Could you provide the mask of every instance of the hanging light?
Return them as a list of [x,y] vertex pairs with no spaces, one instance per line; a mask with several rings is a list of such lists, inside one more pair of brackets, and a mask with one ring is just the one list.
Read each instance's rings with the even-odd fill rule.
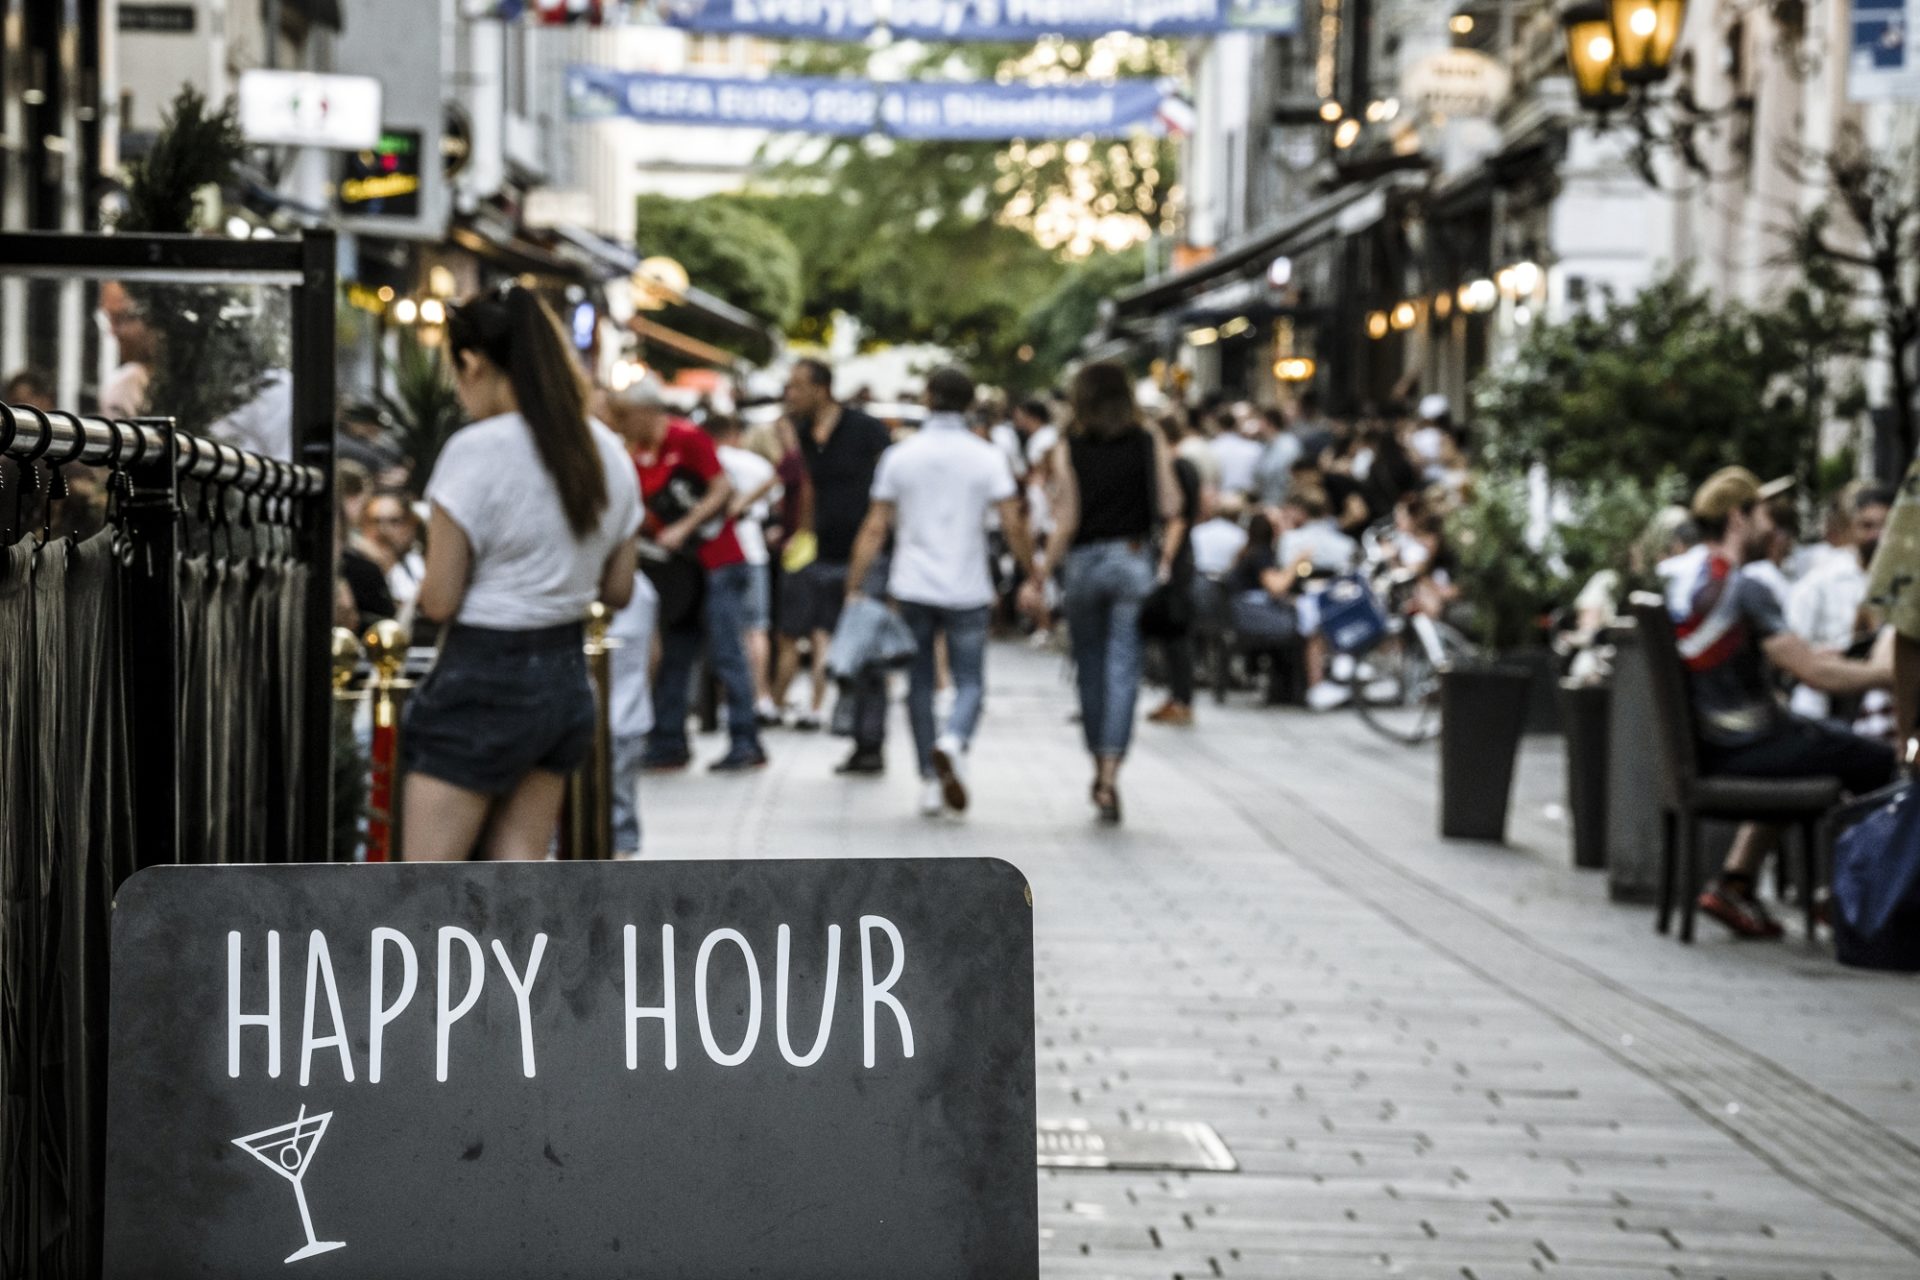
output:
[[1418,321],[1419,312],[1416,304],[1410,301],[1403,301],[1393,308],[1390,317],[1390,323],[1393,330],[1404,331],[1412,329]]
[[1629,85],[1651,85],[1664,80],[1669,74],[1686,13],[1686,0],[1610,0],[1610,15],[1621,78]]
[[1317,370],[1316,362],[1310,358],[1300,357],[1285,357],[1276,361],[1273,367],[1273,372],[1276,380],[1286,383],[1299,383],[1312,380]]
[[1605,113],[1625,105],[1628,100],[1627,85],[1622,76],[1610,9],[1606,0],[1582,0],[1562,11],[1561,22],[1566,41],[1568,61],[1581,107],[1591,111]]
[[1390,319],[1388,313],[1384,311],[1374,311],[1367,316],[1366,328],[1370,337],[1376,340],[1384,339],[1390,331]]

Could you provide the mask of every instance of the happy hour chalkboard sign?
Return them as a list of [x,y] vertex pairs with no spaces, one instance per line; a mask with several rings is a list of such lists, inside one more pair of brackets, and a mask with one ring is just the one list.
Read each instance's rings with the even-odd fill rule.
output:
[[630,1277],[797,1280],[1023,1280],[1038,1275],[1031,909],[1022,875],[987,859],[154,868],[120,891],[113,938],[106,1272],[114,1280],[226,1277],[357,1278]]

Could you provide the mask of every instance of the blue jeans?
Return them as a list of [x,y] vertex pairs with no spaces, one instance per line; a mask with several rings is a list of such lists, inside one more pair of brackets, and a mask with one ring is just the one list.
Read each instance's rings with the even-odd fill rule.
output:
[[1155,566],[1145,544],[1113,539],[1075,547],[1066,558],[1064,610],[1068,622],[1087,749],[1098,758],[1124,758],[1130,744],[1142,671],[1142,641],[1139,625],[1142,605],[1155,586]]
[[709,571],[701,628],[676,628],[665,631],[655,693],[656,720],[647,742],[648,757],[658,760],[688,755],[686,722],[689,710],[693,670],[704,640],[711,667],[726,690],[728,728],[734,750],[759,749],[754,684],[743,641],[744,616],[752,569],[743,562]]
[[611,835],[614,853],[640,852],[642,836],[638,791],[646,749],[647,735],[615,735],[613,741],[611,815]]
[[984,663],[991,607],[956,610],[902,600],[898,610],[914,636],[918,648],[910,672],[907,706],[922,778],[934,777],[933,749],[939,734],[935,719],[936,667],[936,637],[943,632],[947,638],[950,671],[956,695],[946,730],[964,745],[971,743],[984,703]]

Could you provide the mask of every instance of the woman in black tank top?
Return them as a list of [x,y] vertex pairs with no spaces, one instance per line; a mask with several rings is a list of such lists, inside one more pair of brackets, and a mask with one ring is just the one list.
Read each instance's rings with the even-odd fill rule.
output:
[[1141,675],[1142,643],[1139,626],[1141,607],[1158,582],[1166,580],[1183,537],[1179,500],[1168,447],[1158,432],[1140,421],[1127,371],[1115,363],[1084,366],[1072,386],[1073,419],[1055,457],[1055,473],[1061,477],[1056,528],[1048,546],[1047,564],[1063,567],[1066,617],[1069,624],[1086,745],[1096,764],[1092,797],[1104,822],[1118,823],[1121,816],[1117,779],[1131,739]]

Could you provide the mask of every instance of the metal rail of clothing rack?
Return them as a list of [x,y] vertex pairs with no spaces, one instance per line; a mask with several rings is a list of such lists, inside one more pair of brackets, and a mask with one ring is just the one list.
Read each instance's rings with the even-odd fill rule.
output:
[[293,464],[257,455],[231,445],[175,431],[170,419],[120,420],[0,403],[0,453],[24,464],[38,462],[57,467],[72,464],[129,469],[162,463],[170,447],[175,457],[175,476],[234,488],[240,492],[270,497],[312,497],[325,491],[326,477],[318,467]]

